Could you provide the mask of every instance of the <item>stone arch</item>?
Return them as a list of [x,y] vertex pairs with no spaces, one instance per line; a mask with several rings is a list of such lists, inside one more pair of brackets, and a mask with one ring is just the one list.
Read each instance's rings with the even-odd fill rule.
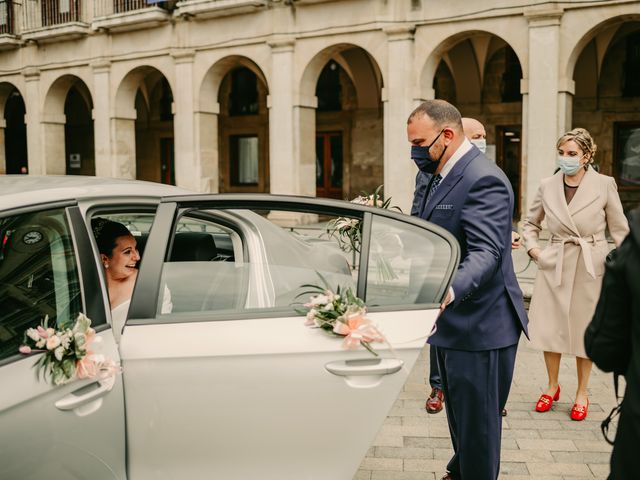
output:
[[[47,91],[44,101],[42,121],[44,146],[43,153],[46,164],[46,173],[51,174],[63,174],[74,173],[95,174],[95,164],[93,138],[93,124],[92,115],[93,105],[92,94],[85,80],[74,74],[65,74],[53,80]],[[72,126],[68,124],[67,113],[74,117],[71,123],[74,123],[76,109],[71,112],[67,109],[69,94],[77,94],[80,101],[76,103],[84,133],[80,138],[74,135],[76,125]],[[74,169],[72,165],[80,165]],[[85,168],[81,168],[84,161]]]
[[[160,67],[148,65],[139,65],[125,73],[116,90],[114,105],[114,115],[112,119],[112,130],[114,134],[114,144],[113,153],[116,164],[116,177],[133,178],[166,183],[175,183],[174,153],[173,146],[174,137],[173,114],[174,110],[173,99],[174,88],[168,75]],[[159,107],[158,102],[164,102]]]
[[[269,191],[268,165],[269,161],[268,138],[268,129],[269,123],[266,98],[269,93],[269,83],[263,68],[251,58],[240,55],[230,55],[217,60],[206,72],[199,86],[196,114],[196,143],[199,147],[202,172],[206,178],[205,182],[211,191]],[[261,105],[258,115],[249,119],[244,130],[236,125],[238,122],[229,117],[227,111],[221,111],[220,95],[222,95],[222,87],[227,84],[231,73],[240,68],[245,68],[254,74],[260,91]],[[230,176],[231,148],[230,143],[242,129],[244,134],[258,136],[259,145],[260,176],[257,187],[232,186]]]
[[567,79],[572,79],[579,57],[590,42],[596,40],[598,52],[597,51],[598,72],[607,50],[618,30],[627,22],[636,22],[640,21],[640,13],[624,13],[599,21],[603,17],[599,16],[587,17],[586,20],[592,20],[591,22],[583,21],[571,26],[573,34],[571,38],[577,38],[576,43],[567,48],[566,62],[561,58],[560,64],[567,65],[564,74]]
[[[379,64],[367,49],[352,43],[339,43],[322,48],[314,53],[303,68],[299,84],[300,144],[308,147],[300,150],[301,167],[309,172],[304,178],[316,179],[316,186],[305,184],[305,190],[319,195],[340,198],[351,198],[363,191],[372,191],[383,182],[384,175],[383,120],[382,94],[383,88],[383,76]],[[317,89],[324,70],[332,63],[339,70],[342,97],[340,110],[329,112],[318,109]],[[340,174],[329,177],[329,171],[335,172],[337,167]],[[340,155],[329,154],[329,149],[340,152]],[[315,145],[315,151],[308,146]]]
[[522,180],[522,136],[523,114],[521,84],[525,69],[522,63],[522,57],[500,36],[480,30],[458,32],[441,41],[428,56],[420,75],[421,95],[427,98],[434,97],[452,101],[464,116],[476,118],[485,126],[488,146],[487,153],[505,172],[510,180],[517,200],[513,214],[518,219],[520,212],[520,195]]
[[17,86],[9,82],[0,82],[0,111],[2,112],[0,132],[0,173],[14,174],[27,172],[28,164],[28,159],[25,118],[26,112],[26,106],[22,94]]
[[476,61],[482,59],[475,64],[477,71],[476,76],[483,81],[485,64],[498,48],[507,44],[513,50],[517,57],[523,72],[523,77],[526,78],[528,68],[525,51],[516,42],[504,35],[486,30],[466,30],[443,38],[428,55],[418,75],[418,98],[431,98],[429,94],[432,90],[433,80],[441,60],[445,61],[448,67],[453,70],[453,64],[447,53],[460,44],[466,41],[471,41],[470,47],[475,56]]
[[590,132],[598,145],[598,151],[595,160],[602,173],[613,176],[620,187],[619,192],[625,210],[634,207],[640,200],[640,158],[636,153],[640,130],[640,86],[638,81],[640,65],[637,55],[631,53],[640,49],[640,14],[618,16],[605,20],[589,30],[577,43],[571,57],[574,66],[568,77],[574,82],[575,90],[569,112],[573,127],[584,127]]

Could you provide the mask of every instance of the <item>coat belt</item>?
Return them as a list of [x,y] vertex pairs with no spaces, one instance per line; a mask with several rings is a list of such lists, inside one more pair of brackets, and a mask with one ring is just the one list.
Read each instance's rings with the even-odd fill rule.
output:
[[558,256],[556,262],[554,283],[556,287],[561,286],[564,252],[564,245],[567,243],[571,243],[579,246],[582,250],[583,258],[586,270],[592,278],[596,277],[589,243],[595,245],[597,241],[607,241],[604,232],[598,232],[598,233],[584,237],[578,236],[568,236],[564,237],[556,236],[551,237],[550,242],[556,244],[560,244]]

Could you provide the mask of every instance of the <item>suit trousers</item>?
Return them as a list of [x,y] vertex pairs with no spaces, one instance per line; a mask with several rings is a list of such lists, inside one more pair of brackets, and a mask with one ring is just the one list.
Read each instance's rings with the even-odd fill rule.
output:
[[430,352],[430,362],[429,383],[432,389],[437,388],[442,389],[442,384],[439,371],[437,360],[436,346],[431,345],[429,346]]
[[501,412],[506,404],[512,380],[517,349],[517,344],[505,348],[481,351],[471,351],[457,350],[437,347],[438,364],[446,400],[445,404],[454,453],[446,468],[455,479],[468,480],[497,480],[499,472],[502,424]]

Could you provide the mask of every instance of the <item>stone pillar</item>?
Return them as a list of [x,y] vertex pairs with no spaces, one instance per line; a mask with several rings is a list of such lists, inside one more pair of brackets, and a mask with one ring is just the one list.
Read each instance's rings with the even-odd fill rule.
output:
[[176,185],[188,189],[197,191],[201,188],[202,167],[196,154],[195,131],[195,99],[194,94],[195,88],[193,79],[194,51],[188,50],[186,51],[176,51],[172,53],[175,65],[175,90],[173,94],[175,107],[174,128],[174,161]]
[[131,108],[128,112],[113,115],[111,119],[111,141],[112,163],[112,176],[118,178],[136,179],[136,149],[135,122],[137,115],[135,108]]
[[388,41],[387,83],[383,92],[384,118],[384,188],[386,197],[392,196],[392,203],[400,207],[403,212],[409,213],[412,201],[415,184],[415,175],[417,171],[410,157],[410,147],[407,141],[406,120],[414,107],[414,102],[412,98],[414,90],[413,80],[414,36],[415,27],[411,25],[395,25],[384,28]]
[[300,179],[300,195],[311,196],[316,196],[316,187],[315,183],[316,175],[316,155],[315,146],[316,124],[317,97],[313,96],[308,98],[298,98],[294,109],[294,117],[295,135],[294,142],[296,146],[296,150],[295,155],[298,160]]
[[538,188],[541,179],[551,175],[555,168],[555,144],[565,122],[565,112],[560,109],[559,83],[560,69],[559,60],[560,38],[560,26],[563,9],[527,8],[525,14],[529,23],[529,68],[527,109],[527,124],[526,179],[523,185],[523,210],[527,210]]
[[287,36],[273,38],[269,43],[272,50],[272,82],[270,86],[270,93],[267,99],[267,105],[269,109],[269,154],[270,176],[270,192],[277,194],[309,194],[310,190],[305,183],[314,182],[315,176],[305,179],[301,178],[299,159],[296,153],[294,131],[297,130],[294,124],[294,93],[296,89],[293,84],[294,46],[294,38]]
[[27,135],[28,169],[30,174],[39,175],[43,175],[47,173],[43,156],[42,143],[41,116],[39,82],[40,74],[39,70],[33,68],[29,68],[24,71],[25,83],[25,91],[24,95],[26,115],[25,116],[25,122],[27,125]]
[[93,99],[93,109],[92,116],[94,124],[95,171],[97,176],[112,177],[117,176],[115,165],[111,157],[111,129],[109,128],[110,122],[111,97],[110,74],[110,62],[106,60],[99,60],[91,64],[93,72],[94,90],[96,93]]
[[44,112],[41,117],[41,127],[42,135],[41,142],[44,147],[42,154],[44,158],[45,170],[43,173],[47,175],[66,175],[65,130],[66,118],[64,114],[52,114]]
[[0,174],[6,174],[7,167],[6,166],[6,160],[5,137],[6,121],[4,118],[0,118]]
[[208,193],[219,193],[219,156],[218,133],[218,125],[219,105],[216,101],[210,108],[198,108],[195,112],[195,122],[194,141],[197,146],[196,153],[196,160],[200,170],[198,191]]

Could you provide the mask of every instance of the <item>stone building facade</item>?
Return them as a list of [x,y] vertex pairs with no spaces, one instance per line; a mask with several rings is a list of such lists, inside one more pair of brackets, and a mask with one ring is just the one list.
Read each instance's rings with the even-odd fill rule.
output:
[[260,192],[350,198],[383,183],[387,194],[406,211],[411,202],[415,172],[405,134],[406,117],[422,99],[445,98],[456,104],[464,115],[479,118],[487,127],[490,156],[508,173],[519,200],[514,217],[520,219],[541,179],[554,171],[556,138],[574,125],[589,128],[599,145],[597,160],[602,172],[616,176],[625,207],[640,201],[640,2],[630,0],[542,2],[507,0],[429,2],[423,0],[187,0],[148,4],[142,0],[0,0],[0,107],[4,113],[0,131],[0,173],[81,174],[134,178],[171,183],[202,192]]

